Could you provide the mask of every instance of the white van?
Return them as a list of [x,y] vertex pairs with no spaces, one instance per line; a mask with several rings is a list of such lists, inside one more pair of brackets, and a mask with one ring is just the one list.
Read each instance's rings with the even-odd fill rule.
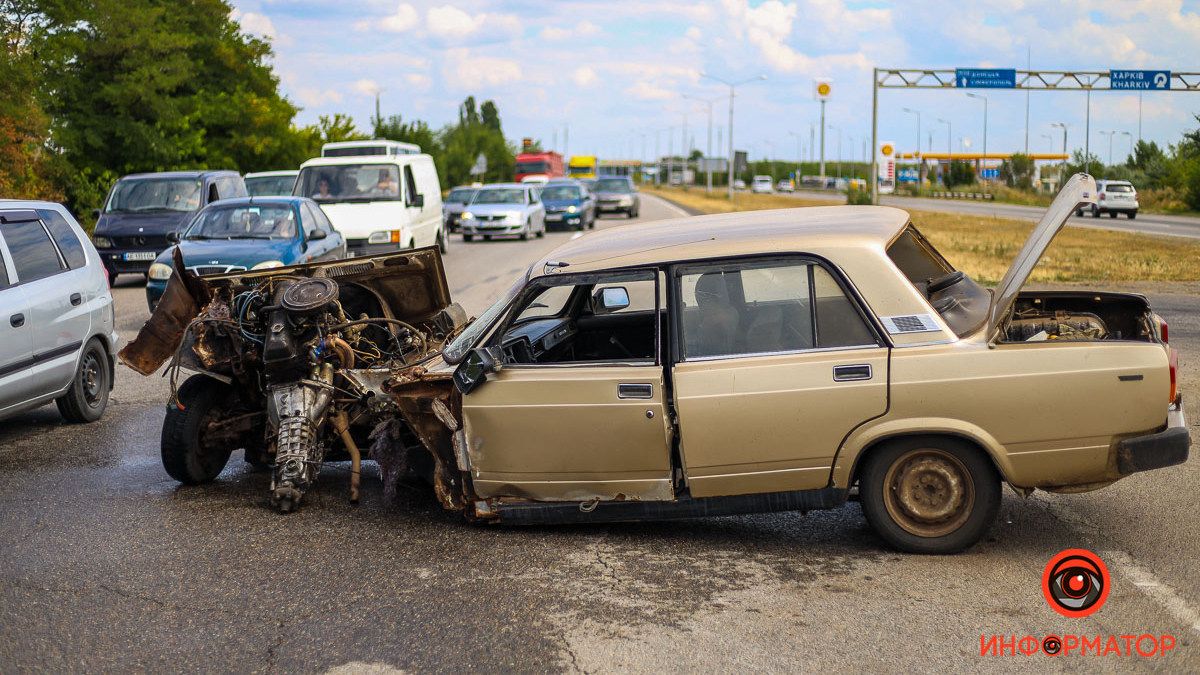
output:
[[445,254],[448,238],[442,216],[441,189],[433,160],[428,154],[399,154],[311,158],[302,164],[293,193],[317,201],[334,226],[346,239],[348,255],[357,256],[437,245]]
[[322,146],[321,157],[335,157],[356,156],[420,154],[422,149],[418,145],[384,139],[375,139],[371,140],[329,142]]

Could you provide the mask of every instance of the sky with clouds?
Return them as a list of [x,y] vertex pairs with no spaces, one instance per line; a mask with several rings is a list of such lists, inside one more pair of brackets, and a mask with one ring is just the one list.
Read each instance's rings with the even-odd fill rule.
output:
[[[843,158],[862,158],[871,123],[872,67],[1026,67],[1046,70],[1136,68],[1200,72],[1200,0],[1120,0],[1098,4],[1030,1],[909,0],[894,3],[871,0],[559,0],[555,2],[524,0],[231,0],[244,31],[271,39],[284,93],[302,109],[298,121],[308,124],[324,113],[347,112],[364,128],[373,112],[375,91],[381,91],[383,113],[424,120],[437,127],[453,120],[464,96],[496,100],[509,138],[533,136],[570,153],[641,158],[683,144],[706,149],[708,105],[685,96],[713,101],[714,147],[718,131],[727,139],[728,89],[702,76],[707,72],[727,80],[766,79],[737,89],[734,143],[753,157],[806,158],[820,109],[813,98],[813,78],[831,78],[834,92],[827,108],[827,157],[836,156],[840,129]],[[921,146],[945,151],[949,125],[954,149],[983,146],[983,103],[955,90],[884,90],[880,92],[879,138],[895,141],[903,152],[916,145],[918,116],[902,109],[920,110]],[[1084,146],[1085,97],[1082,92],[1034,92],[1030,97],[1029,148],[1036,153],[1061,148],[1061,132],[1049,123],[1066,122],[1069,148]],[[1106,160],[1112,130],[1114,158],[1123,157],[1138,129],[1139,103],[1135,93],[1096,91],[1091,98],[1091,149]],[[1186,130],[1198,127],[1199,91],[1145,94],[1142,104],[1142,137],[1172,143]],[[1019,151],[1025,147],[1025,93],[990,90],[987,145],[990,151]]]

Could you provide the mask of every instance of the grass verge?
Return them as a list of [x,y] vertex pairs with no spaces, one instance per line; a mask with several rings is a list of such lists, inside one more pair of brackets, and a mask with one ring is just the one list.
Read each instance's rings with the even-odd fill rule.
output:
[[[1034,271],[1031,282],[1124,282],[1151,281],[1191,282],[1200,280],[1200,242],[1184,239],[1067,226],[1053,242]],[[992,284],[998,282],[1032,230],[1033,222],[973,215],[911,211],[913,222],[951,263],[981,283]],[[736,194],[732,203],[720,195],[708,196],[702,191],[673,188],[647,188],[647,192],[669,199],[683,207],[703,213],[713,213],[831,205],[828,201],[803,200],[781,195]]]

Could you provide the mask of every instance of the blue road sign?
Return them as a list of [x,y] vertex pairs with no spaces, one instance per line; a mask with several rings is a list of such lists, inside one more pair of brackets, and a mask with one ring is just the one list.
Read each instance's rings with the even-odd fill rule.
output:
[[960,88],[1016,88],[1016,69],[1010,69],[956,68],[955,85]]
[[1170,90],[1171,71],[1165,70],[1110,70],[1110,89],[1117,90]]
[[980,171],[982,179],[998,179],[1000,175],[999,168],[985,168]]

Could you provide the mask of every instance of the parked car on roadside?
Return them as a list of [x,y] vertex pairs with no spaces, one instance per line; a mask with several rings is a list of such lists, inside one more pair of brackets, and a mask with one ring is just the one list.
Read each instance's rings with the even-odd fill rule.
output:
[[[180,300],[154,316],[121,358],[148,376],[175,353],[200,374],[184,383],[164,425],[164,467],[185,484],[217,478],[235,447],[274,465],[273,500],[286,512],[312,484],[328,450],[344,448],[354,463],[366,438],[382,464],[409,469],[432,483],[438,503],[477,522],[502,524],[607,523],[840,507],[855,493],[868,523],[888,546],[915,553],[951,553],[983,538],[999,512],[1003,482],[1026,496],[1036,489],[1069,494],[1102,488],[1128,475],[1186,462],[1190,441],[1167,327],[1142,295],[1087,290],[1023,291],[1030,273],[1075,208],[1095,201],[1095,181],[1082,173],[1066,183],[994,291],[986,290],[944,258],[898,208],[838,206],[733,213],[656,222],[653,227],[608,229],[567,242],[535,262],[472,323],[452,300],[435,250],[207,278],[171,279]],[[271,360],[227,330],[207,340],[204,350],[178,350],[186,327],[235,317],[244,298],[256,299],[236,333],[271,337]],[[366,308],[360,321],[345,322],[345,302]],[[368,322],[393,328],[367,336],[359,329]],[[350,471],[351,500],[357,496],[358,470]],[[197,314],[194,293],[210,299]]]
[[777,182],[776,186],[776,190],[781,193],[790,193],[794,192],[794,186],[792,181],[788,179],[782,179]]
[[157,255],[169,246],[168,235],[179,232],[199,209],[218,200],[248,196],[242,176],[235,171],[176,171],[127,175],[117,181],[106,198],[103,208],[96,212],[97,222],[91,238],[108,272],[110,284],[122,273],[146,274]]
[[460,216],[460,228],[465,242],[471,242],[477,236],[482,236],[485,241],[497,236],[515,235],[525,241],[532,236],[543,237],[546,231],[545,210],[539,195],[540,187],[533,183],[501,183],[485,185],[479,189],[468,208]]
[[115,354],[118,337],[114,324],[114,307],[104,264],[88,237],[66,208],[53,202],[0,200],[0,318],[0,420],[53,401],[64,418],[72,422],[90,422],[99,419],[105,410],[114,381]]
[[578,181],[568,179],[564,180],[552,180],[541,189],[541,198],[546,212],[545,219],[548,227],[554,225],[577,230],[594,228],[596,216],[596,201],[589,191]]
[[223,201],[209,206],[198,213],[183,233],[174,237],[175,245],[163,252],[151,266],[146,287],[147,302],[152,312],[163,295],[174,268],[177,254],[187,269],[201,276],[249,270],[267,269],[306,262],[336,260],[346,257],[346,243],[343,235],[335,229],[318,204],[306,198],[292,197],[254,197]]
[[624,213],[629,218],[637,217],[640,212],[640,197],[637,187],[630,177],[610,177],[599,178],[596,183],[595,192],[597,203],[597,213],[602,214],[607,212]]
[[447,232],[454,233],[459,230],[459,219],[462,213],[478,191],[478,187],[466,186],[459,186],[451,190],[443,200],[442,208],[445,228]]
[[[1087,211],[1092,217],[1097,218],[1102,214],[1108,214],[1112,219],[1123,213],[1129,219],[1135,219],[1139,208],[1136,189],[1129,181],[1111,180],[1097,180],[1097,200]],[[1082,216],[1086,210],[1082,208],[1076,210],[1076,216]]]
[[750,189],[752,193],[760,193],[769,194],[774,192],[773,183],[771,176],[763,175],[758,175],[753,178]]
[[[432,156],[411,151],[415,146],[385,141],[344,142],[333,149],[326,145],[327,151],[337,155],[310,159],[302,163],[293,194],[312,199],[319,203],[336,229],[345,236],[350,255],[359,256],[436,245],[446,254],[448,250],[448,231],[443,222],[441,188]],[[389,152],[394,149],[397,154],[341,154],[353,152]]]
[[244,180],[249,196],[289,196],[293,194],[296,178],[299,174],[299,170],[280,170],[276,171],[253,172],[245,174]]
[[746,184],[744,180],[740,179],[735,179],[732,186],[734,190],[739,191],[744,191],[746,188]]

